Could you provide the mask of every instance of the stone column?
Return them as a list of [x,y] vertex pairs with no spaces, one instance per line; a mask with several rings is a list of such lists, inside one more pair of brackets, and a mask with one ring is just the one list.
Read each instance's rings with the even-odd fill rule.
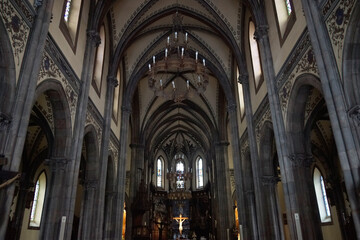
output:
[[102,136],[102,142],[100,150],[99,179],[100,182],[98,194],[96,202],[97,207],[96,210],[97,211],[96,216],[95,234],[95,239],[101,239],[103,236],[104,216],[105,206],[104,202],[105,200],[105,196],[107,173],[108,165],[109,147],[111,128],[111,123],[113,107],[114,93],[116,86],[118,86],[118,80],[114,77],[108,75],[107,82],[106,98],[105,103],[104,118]]
[[114,216],[113,212],[114,208],[113,209],[114,202],[115,192],[106,192],[105,195],[105,204],[104,221],[104,225],[103,239],[112,239],[113,235],[113,228],[114,224],[113,217]]
[[359,146],[359,140],[356,135],[356,131],[351,130],[356,129],[360,126],[355,126],[357,121],[350,120],[349,117],[353,117],[355,119],[359,119],[359,111],[357,110],[354,112],[347,108],[346,99],[342,85],[341,74],[338,69],[330,38],[322,12],[318,1],[302,0],[303,8],[311,41],[319,71],[323,92],[327,107],[339,157],[345,181],[347,192],[351,206],[354,223],[358,239],[360,239],[360,203],[359,199],[360,185],[360,177],[359,173],[360,169],[360,150],[355,146]]
[[313,179],[310,167],[314,160],[313,161],[312,155],[308,155],[303,153],[298,153],[294,154],[290,154],[289,158],[293,167],[293,173],[295,181],[295,194],[297,195],[298,203],[297,207],[300,218],[300,223],[302,234],[303,239],[316,239],[320,240],[323,239],[319,214],[316,206],[317,199],[315,193]]
[[59,237],[60,223],[61,218],[63,215],[63,211],[61,207],[61,202],[63,201],[63,197],[65,193],[65,188],[64,184],[67,173],[65,171],[69,162],[69,159],[59,158],[53,158],[45,160],[45,164],[49,166],[51,173],[49,180],[47,183],[47,189],[48,193],[46,193],[43,217],[42,218],[43,220],[41,224],[40,235],[40,239],[55,239]]
[[130,202],[128,203],[128,207],[129,211],[127,212],[126,227],[126,239],[131,239],[132,237],[132,225],[133,221],[132,217],[133,215],[131,210],[132,208],[131,204],[134,202],[134,199],[139,188],[140,183],[142,175],[142,172],[144,168],[144,145],[133,143],[131,145],[130,143],[131,151],[131,156],[130,177],[129,181],[130,183],[129,198]]
[[[11,118],[11,124],[8,129],[8,134],[3,144],[7,143],[4,149],[4,155],[8,160],[8,164],[2,167],[3,170],[18,172],[20,164],[30,116],[34,100],[38,77],[42,59],[52,13],[53,4],[54,0],[44,0],[40,6],[38,6],[37,11],[31,31],[28,40],[23,60],[21,66],[21,70],[18,81],[14,106],[12,106],[12,116],[8,116],[9,118],[1,117],[0,123],[1,125],[8,124]],[[2,213],[0,217],[0,239],[4,239],[7,227],[9,214],[15,187],[13,184],[11,186],[0,190],[0,212]]]
[[231,209],[232,205],[230,184],[228,164],[227,149],[229,143],[223,141],[221,142],[217,142],[215,148],[216,159],[215,160],[216,180],[215,182],[217,186],[217,206],[218,204],[217,219],[218,231],[217,233],[218,239],[227,239],[227,229],[232,229],[231,222],[233,218],[233,213]]
[[122,110],[121,119],[120,142],[119,156],[118,160],[117,179],[117,190],[116,207],[115,211],[116,215],[115,228],[115,239],[121,239],[122,233],[123,211],[126,186],[126,153],[127,147],[126,145],[128,137],[129,119],[131,112],[131,108],[123,105]]
[[71,160],[67,170],[69,175],[66,179],[66,184],[68,187],[65,196],[60,196],[64,198],[62,205],[62,208],[65,216],[67,217],[65,234],[65,239],[70,239],[71,237],[76,195],[78,178],[83,141],[86,116],[89,94],[90,84],[92,80],[93,70],[96,48],[101,42],[101,40],[98,32],[94,30],[88,30],[83,63],[81,78],[80,94],[79,95],[77,105],[77,110],[73,128],[72,147],[70,153],[70,158]]
[[275,176],[271,176],[263,175],[261,179],[263,186],[264,191],[263,198],[264,202],[263,203],[269,210],[270,217],[271,222],[270,222],[268,227],[271,228],[271,233],[273,238],[276,239],[283,240],[285,239],[284,234],[283,224],[281,219],[277,199],[276,185],[280,180],[279,178]]
[[83,240],[92,239],[96,239],[98,238],[94,238],[96,226],[96,217],[97,219],[96,211],[98,207],[98,206],[94,204],[95,200],[96,191],[100,182],[97,180],[87,180],[84,184],[84,194],[82,208],[82,212],[80,222],[81,220],[81,227],[80,225],[81,233],[79,230],[79,239],[85,239]]
[[228,107],[229,118],[230,120],[230,125],[231,139],[233,154],[234,174],[236,194],[237,199],[238,203],[238,209],[239,225],[240,229],[241,239],[245,240],[250,239],[249,229],[247,225],[246,217],[244,209],[246,208],[245,202],[243,180],[243,174],[241,166],[240,152],[239,133],[238,123],[237,118],[236,105],[232,102]]
[[294,178],[292,171],[292,167],[289,160],[288,148],[288,144],[280,102],[279,96],[277,92],[277,88],[271,51],[268,35],[268,28],[263,8],[257,8],[257,14],[263,16],[258,18],[255,34],[255,38],[259,44],[263,73],[267,88],[271,114],[271,117],[274,129],[274,134],[278,158],[281,171],[281,175],[284,192],[285,201],[287,210],[287,215],[291,238],[296,240],[295,214],[297,211],[297,199],[294,191],[295,187]]

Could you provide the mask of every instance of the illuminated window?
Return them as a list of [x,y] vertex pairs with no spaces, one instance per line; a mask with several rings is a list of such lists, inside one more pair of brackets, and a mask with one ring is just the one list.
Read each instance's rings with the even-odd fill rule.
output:
[[105,46],[105,28],[103,24],[100,29],[99,35],[100,35],[101,42],[97,48],[95,62],[93,76],[93,84],[92,84],[99,96],[100,96],[102,79],[103,68],[104,64]]
[[157,176],[156,182],[156,186],[159,187],[163,187],[163,173],[164,167],[163,160],[160,158],[158,158],[157,163],[157,169],[156,178]]
[[204,184],[203,167],[203,161],[201,157],[200,156],[197,160],[196,164],[197,180],[197,188],[202,188]]
[[[244,101],[243,90],[242,83],[241,85],[238,81],[238,95],[239,99],[240,113],[241,119],[243,119],[245,115],[245,108]],[[239,70],[237,70],[237,79],[239,79]]]
[[118,87],[114,87],[113,105],[113,113],[112,115],[115,122],[117,123],[118,117],[119,103],[121,87],[121,80],[120,69],[118,69],[117,74],[116,80],[117,79],[119,84]]
[[45,172],[42,172],[39,176],[36,182],[34,192],[34,196],[31,209],[30,216],[30,221],[29,226],[32,227],[39,227],[41,222],[41,217],[44,203],[46,187],[46,177]]
[[290,0],[287,0],[285,1],[288,15],[290,16],[292,12],[292,9]]
[[177,179],[176,183],[177,189],[183,189],[185,187],[184,180],[184,165],[183,161],[178,161],[176,164],[176,171]]
[[252,67],[255,84],[256,93],[257,92],[263,80],[261,63],[260,59],[260,55],[257,41],[254,39],[255,29],[255,25],[253,21],[249,21],[249,42],[251,57],[252,63]]
[[60,22],[60,26],[59,26],[69,44],[75,53],[76,47],[78,34],[81,11],[82,4],[82,0],[65,0],[64,3],[61,21]]
[[282,45],[288,35],[296,20],[296,18],[293,5],[293,1],[291,0],[273,0],[275,10],[275,14],[277,22],[277,26],[279,34],[280,41],[280,45]]
[[314,168],[314,174],[313,178],[315,191],[317,200],[319,213],[322,224],[323,223],[331,222],[331,214],[327,196],[326,192],[325,183],[322,175],[318,168]]

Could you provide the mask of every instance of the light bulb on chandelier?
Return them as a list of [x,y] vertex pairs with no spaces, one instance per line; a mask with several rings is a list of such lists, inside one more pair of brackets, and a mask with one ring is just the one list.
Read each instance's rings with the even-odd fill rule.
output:
[[[163,52],[163,58],[157,61],[156,56],[152,56],[152,63],[149,63],[148,80],[148,86],[154,91],[155,95],[160,96],[168,100],[172,100],[176,102],[180,102],[196,94],[200,94],[205,91],[209,81],[208,71],[206,67],[206,60],[199,61],[199,54],[197,50],[192,55],[188,48],[189,33],[182,31],[182,17],[176,12],[173,17],[174,26],[173,27],[173,32],[166,40],[166,46]],[[171,82],[172,88],[166,86]]]

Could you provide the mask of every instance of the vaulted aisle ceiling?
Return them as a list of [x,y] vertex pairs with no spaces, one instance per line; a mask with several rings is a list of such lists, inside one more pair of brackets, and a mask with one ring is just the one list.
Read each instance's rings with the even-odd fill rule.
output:
[[[188,146],[195,146],[205,151],[210,148],[212,141],[219,140],[219,123],[219,116],[224,114],[225,102],[234,104],[233,75],[235,52],[239,52],[242,15],[242,8],[241,1],[228,0],[224,1],[207,1],[193,0],[177,1],[173,0],[145,1],[138,1],[127,0],[115,2],[110,10],[113,40],[112,40],[115,57],[124,62],[126,74],[126,94],[129,100],[123,105],[132,105],[132,110],[138,117],[135,121],[140,127],[139,136],[142,136],[141,143],[157,148],[177,141],[188,142]],[[181,26],[183,34],[188,33],[188,52],[191,57],[195,59],[195,51],[199,51],[199,59],[206,59],[206,65],[210,72],[209,83],[205,92],[199,95],[195,94],[188,99],[176,103],[155,95],[148,85],[148,65],[155,55],[157,61],[164,59],[168,35],[173,37],[173,17],[177,13],[182,17]],[[171,80],[179,76],[184,80],[194,78],[194,72],[169,72],[163,73],[165,89],[171,89]]]

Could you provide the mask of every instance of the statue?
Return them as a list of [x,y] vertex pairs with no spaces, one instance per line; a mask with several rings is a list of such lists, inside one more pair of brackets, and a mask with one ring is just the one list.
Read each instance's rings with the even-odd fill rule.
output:
[[179,230],[181,236],[182,234],[183,227],[182,224],[183,222],[189,218],[185,217],[182,217],[182,214],[180,214],[179,217],[174,217],[173,219],[177,221],[179,224]]

